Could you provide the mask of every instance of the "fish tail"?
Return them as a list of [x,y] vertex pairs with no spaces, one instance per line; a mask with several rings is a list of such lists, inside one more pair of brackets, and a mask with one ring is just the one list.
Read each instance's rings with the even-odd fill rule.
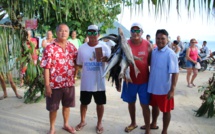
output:
[[137,77],[140,72],[136,65],[134,65],[134,68],[136,79]]

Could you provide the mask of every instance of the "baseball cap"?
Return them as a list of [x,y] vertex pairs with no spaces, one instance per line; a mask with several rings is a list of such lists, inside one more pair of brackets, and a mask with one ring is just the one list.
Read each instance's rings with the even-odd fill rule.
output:
[[136,22],[132,24],[131,29],[133,27],[137,27],[141,29],[142,29],[142,25],[139,23]]
[[86,30],[90,30],[99,31],[99,30],[98,26],[94,25],[92,25],[88,26],[88,29]]

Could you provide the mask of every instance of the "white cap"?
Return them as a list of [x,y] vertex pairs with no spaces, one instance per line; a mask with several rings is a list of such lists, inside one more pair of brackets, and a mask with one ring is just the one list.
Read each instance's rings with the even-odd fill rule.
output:
[[143,30],[142,27],[143,26],[139,23],[136,22],[132,24],[131,29],[133,27],[137,27]]
[[93,30],[98,31],[99,30],[98,26],[94,25],[90,25],[90,27],[89,25],[87,30]]

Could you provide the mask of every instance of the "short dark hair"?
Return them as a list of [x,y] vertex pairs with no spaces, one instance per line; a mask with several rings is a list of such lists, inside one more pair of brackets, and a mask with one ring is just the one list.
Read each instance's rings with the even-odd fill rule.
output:
[[148,33],[146,36],[147,39],[147,37],[151,37]]
[[174,40],[173,43],[177,45],[178,45],[178,41],[176,40]]
[[207,41],[203,41],[203,43],[207,43]]
[[77,31],[75,30],[71,30],[69,35],[70,35],[74,32],[76,32],[77,35]]
[[158,34],[163,34],[167,36],[167,38],[169,34],[168,33],[165,29],[158,29],[156,33],[156,37]]

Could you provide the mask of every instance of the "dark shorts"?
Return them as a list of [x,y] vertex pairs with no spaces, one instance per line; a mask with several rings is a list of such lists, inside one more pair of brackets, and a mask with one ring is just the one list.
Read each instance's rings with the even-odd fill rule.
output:
[[150,101],[150,93],[147,92],[148,84],[149,83],[140,84],[136,84],[130,83],[126,84],[126,82],[123,82],[123,88],[122,92],[121,97],[123,100],[124,101],[128,103],[131,103],[136,102],[137,97],[137,93],[139,95],[139,99],[141,104],[148,105]]
[[105,91],[90,92],[86,91],[81,91],[80,96],[80,100],[82,105],[86,105],[90,104],[92,97],[93,95],[94,99],[94,100],[97,105],[101,105],[106,104],[106,95]]
[[51,97],[46,97],[46,109],[49,111],[55,111],[59,109],[59,105],[61,100],[62,106],[67,107],[74,107],[75,105],[75,87],[73,86],[71,87],[66,88],[52,89],[52,93]]
[[195,66],[196,65],[192,62],[188,60],[186,62],[186,68],[194,68]]

